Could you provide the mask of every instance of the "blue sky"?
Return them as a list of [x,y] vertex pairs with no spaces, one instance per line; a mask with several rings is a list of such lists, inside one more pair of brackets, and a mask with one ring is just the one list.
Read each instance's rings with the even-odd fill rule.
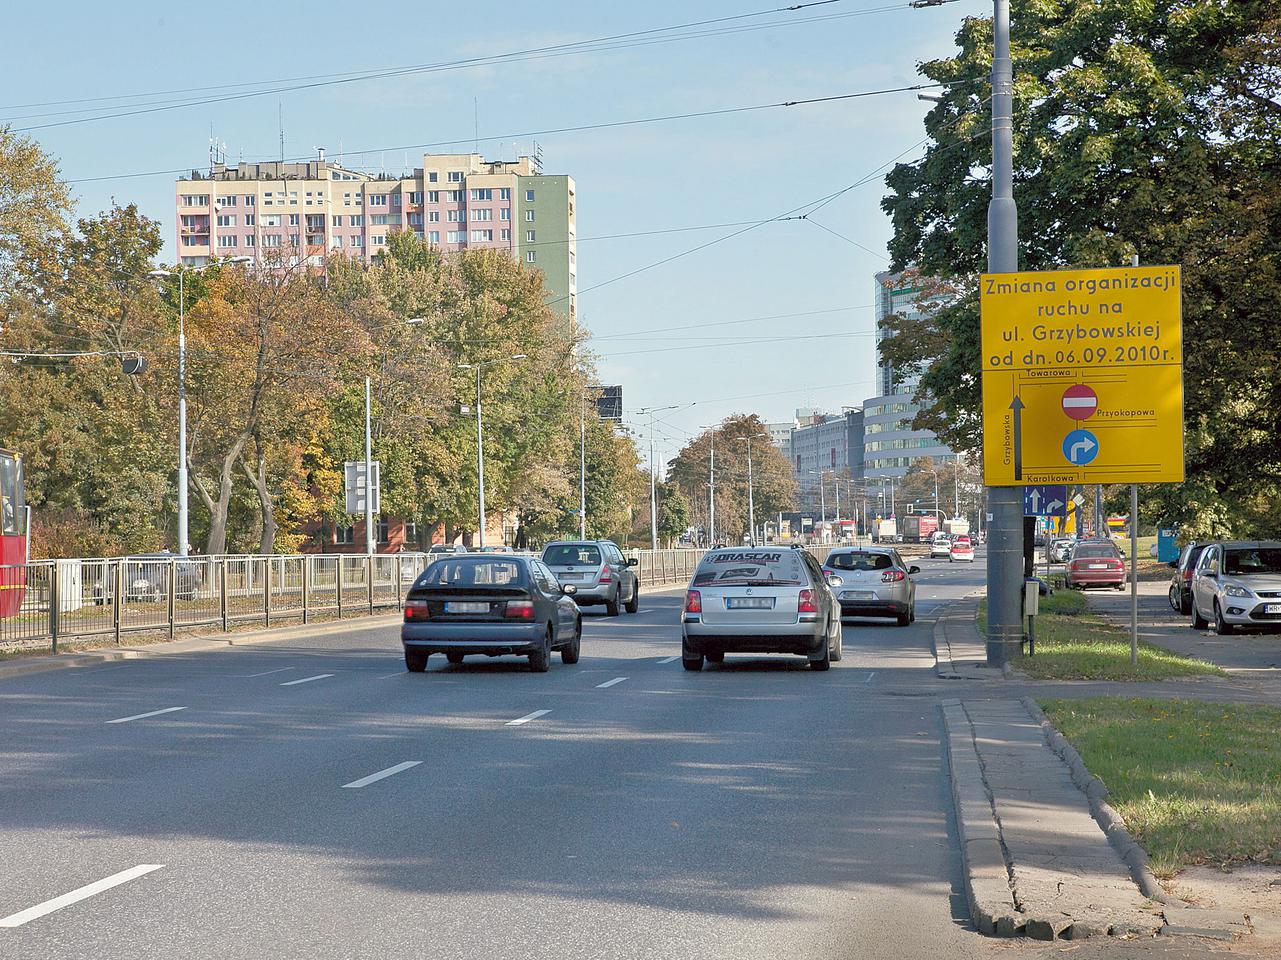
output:
[[[570,173],[578,184],[580,316],[593,334],[603,382],[623,383],[626,408],[696,405],[663,414],[656,447],[664,460],[701,426],[738,411],[784,420],[797,407],[860,404],[873,389],[872,275],[882,268],[890,224],[878,205],[886,190],[880,177],[829,204],[816,218],[853,244],[806,222],[773,222],[624,280],[606,281],[738,230],[730,227],[611,240],[607,235],[758,220],[775,216],[855,182],[920,141],[927,104],[905,94],[622,128],[540,136],[546,173]],[[568,126],[828,96],[917,83],[916,63],[950,54],[961,19],[991,11],[985,0],[961,0],[937,8],[892,10],[609,51],[337,85],[32,131],[71,180],[206,165],[211,124],[232,162],[278,156],[278,108],[283,108],[287,157],[304,155],[320,145],[352,166],[399,172],[407,154],[380,148],[444,140],[465,141],[434,152],[467,152],[478,114],[482,153],[494,157],[529,151],[530,137],[514,143],[510,135]],[[376,69],[481,56],[772,9],[753,0],[627,5],[554,0],[470,9],[466,4],[332,3],[246,8],[220,19],[217,5],[104,4],[75,0],[60,5],[56,32],[43,6],[23,4],[7,12],[7,35],[28,40],[6,46],[7,78],[0,119],[19,127],[71,118],[21,115],[74,108],[25,104]],[[81,214],[133,201],[173,237],[172,175],[74,183]],[[895,0],[841,0],[804,11],[733,21],[746,27],[890,7]]]

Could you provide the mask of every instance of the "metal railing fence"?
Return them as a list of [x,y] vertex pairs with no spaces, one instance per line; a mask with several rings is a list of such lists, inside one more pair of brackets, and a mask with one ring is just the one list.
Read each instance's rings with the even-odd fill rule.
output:
[[[153,557],[50,560],[0,567],[0,583],[22,591],[21,605],[11,616],[0,617],[0,649],[47,645],[56,653],[60,642],[109,637],[119,644],[123,635],[145,632],[174,634],[205,626],[225,631],[244,623],[308,622],[316,616],[348,618],[399,609],[411,584],[434,558],[424,552],[381,555],[311,555]],[[643,586],[688,583],[705,551],[685,548],[657,550],[627,550],[626,555],[637,559],[636,570]],[[822,562],[831,547],[815,546],[806,548]]]

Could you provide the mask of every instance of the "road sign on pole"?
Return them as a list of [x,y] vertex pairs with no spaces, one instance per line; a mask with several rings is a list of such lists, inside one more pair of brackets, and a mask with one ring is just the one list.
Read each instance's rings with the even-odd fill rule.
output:
[[[345,510],[348,514],[364,516],[366,512],[365,493],[366,488],[365,479],[366,462],[362,461],[346,461],[344,465],[345,493]],[[372,487],[373,495],[372,514],[377,515],[380,511],[380,461],[372,461],[372,472],[373,476]]]
[[1067,491],[1066,485],[1045,484],[1024,487],[1024,516],[1066,517]]
[[984,274],[981,283],[985,480],[994,487],[1044,483],[1135,483],[1178,482],[1184,479],[1181,296],[1181,271],[1178,266],[1130,267],[1121,268]]

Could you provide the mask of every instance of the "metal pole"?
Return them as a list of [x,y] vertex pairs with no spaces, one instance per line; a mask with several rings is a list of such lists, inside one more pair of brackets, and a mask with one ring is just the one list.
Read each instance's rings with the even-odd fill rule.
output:
[[748,436],[747,441],[748,465],[749,497],[749,523],[750,539],[751,545],[755,546],[756,542],[756,532],[754,520],[754,502],[753,479],[753,470],[751,452],[751,438]]
[[954,470],[954,503],[953,518],[956,519],[960,517],[959,510],[959,454],[955,455]]
[[825,524],[826,520],[825,489],[823,482],[823,472],[819,470],[818,479],[820,498],[821,519]]
[[1137,579],[1138,523],[1138,484],[1132,484],[1130,490],[1130,589],[1131,665],[1136,667],[1138,656],[1138,602]]
[[365,379],[365,470],[366,532],[366,553],[372,555],[375,550],[374,511],[374,483],[372,465],[371,426],[371,382],[368,375]]
[[[1023,627],[1022,609],[1023,559],[1022,489],[1013,486],[987,488],[989,545],[987,558],[988,604],[987,663],[1000,668],[1012,658],[1021,655]],[[994,50],[992,73],[992,195],[988,212],[988,270],[992,273],[1010,273],[1018,270],[1017,209],[1013,193],[1012,97],[1013,75],[1010,47],[1010,23],[1009,0],[994,0],[993,32]]]
[[586,507],[585,484],[585,398],[580,398],[580,539],[586,540]]
[[715,528],[715,483],[714,460],[714,443],[715,435],[714,431],[709,434],[710,438],[709,467],[709,516],[707,538],[707,547],[712,547],[715,542],[714,532]]
[[1095,485],[1095,515],[1094,534],[1096,537],[1103,536],[1106,528],[1103,506],[1102,484]]
[[179,428],[179,460],[177,482],[177,505],[178,513],[177,524],[178,554],[185,557],[189,554],[189,516],[185,373],[185,271],[180,268],[178,273],[180,290],[178,376]]
[[656,476],[654,456],[654,412],[650,410],[649,441],[649,461],[651,505],[651,549],[658,551],[656,500]]
[[485,527],[486,523],[485,512],[484,477],[483,436],[481,394],[481,373],[482,365],[478,363],[476,367],[476,411],[478,455],[478,516],[479,520],[478,541],[478,547],[483,548],[485,544]]

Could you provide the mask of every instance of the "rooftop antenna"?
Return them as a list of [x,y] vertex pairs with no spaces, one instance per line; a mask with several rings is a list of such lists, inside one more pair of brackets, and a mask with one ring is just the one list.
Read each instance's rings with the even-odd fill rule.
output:
[[278,116],[279,138],[279,158],[281,163],[284,163],[285,153],[285,138],[283,122],[283,104],[278,101]]
[[338,165],[342,167],[343,161],[343,142],[341,138],[339,139],[338,160]]
[[533,149],[532,164],[536,174],[541,174],[543,165],[543,153],[541,145],[535,140],[533,143]]

